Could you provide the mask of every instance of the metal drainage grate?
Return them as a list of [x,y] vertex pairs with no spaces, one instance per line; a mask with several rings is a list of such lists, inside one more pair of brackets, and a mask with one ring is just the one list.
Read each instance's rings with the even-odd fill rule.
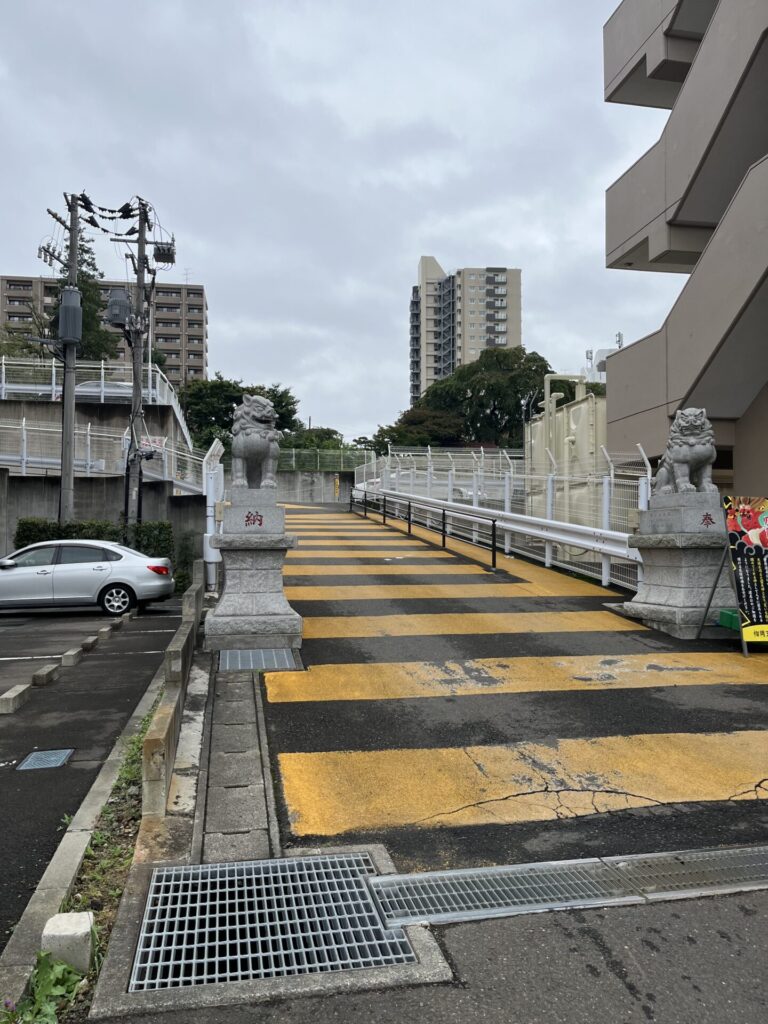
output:
[[224,671],[250,670],[261,671],[293,670],[297,667],[292,649],[285,648],[279,649],[225,650],[220,651],[219,664],[219,670]]
[[30,754],[18,765],[16,770],[27,770],[62,767],[66,763],[74,752],[74,748],[63,749],[36,751]]
[[413,963],[417,960],[402,929],[384,927],[366,884],[366,877],[375,870],[368,854],[350,854],[156,869],[153,873],[129,988],[132,992],[261,979]]
[[391,927],[420,922],[437,924],[542,911],[611,905],[642,904],[659,900],[768,888],[768,845],[738,848],[698,850],[574,861],[549,862],[500,867],[371,878],[368,883],[381,909],[384,922]]
[[768,845],[727,849],[707,849],[624,857],[604,858],[604,862],[615,868],[629,885],[640,891],[646,900],[658,900],[687,895],[691,897],[706,894],[768,887]]
[[382,916],[388,925],[400,925],[417,922],[446,923],[555,909],[640,903],[643,899],[624,884],[615,871],[597,859],[425,873],[416,875],[383,876],[370,879],[369,884],[382,910]]

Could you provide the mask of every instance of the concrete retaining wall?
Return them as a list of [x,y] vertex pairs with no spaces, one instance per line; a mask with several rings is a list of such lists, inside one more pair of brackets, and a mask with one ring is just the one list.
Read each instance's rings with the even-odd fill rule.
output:
[[142,815],[164,817],[180,733],[190,667],[194,656],[196,637],[201,620],[204,586],[200,583],[194,583],[184,594],[182,600],[182,623],[166,649],[164,663],[165,691],[145,736],[142,755]]

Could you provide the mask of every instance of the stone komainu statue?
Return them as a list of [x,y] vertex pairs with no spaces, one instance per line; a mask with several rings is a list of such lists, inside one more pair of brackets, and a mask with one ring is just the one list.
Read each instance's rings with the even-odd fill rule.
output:
[[276,476],[279,452],[278,442],[283,434],[275,428],[277,414],[270,400],[260,395],[244,394],[242,404],[235,410],[232,431],[232,485],[256,488],[277,488]]
[[711,471],[716,455],[713,429],[704,409],[690,408],[678,411],[672,424],[666,450],[659,463],[653,483],[653,494],[665,494],[697,491],[706,492],[718,492],[711,478]]

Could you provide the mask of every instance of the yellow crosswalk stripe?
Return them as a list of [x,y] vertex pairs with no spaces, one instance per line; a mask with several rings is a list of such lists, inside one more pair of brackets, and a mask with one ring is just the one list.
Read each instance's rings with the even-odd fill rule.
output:
[[756,784],[768,774],[766,736],[764,731],[741,731],[734,733],[685,734],[675,733],[559,740],[550,744],[520,743],[507,746],[280,754],[278,758],[292,831],[297,835],[334,835],[356,830],[401,827],[470,826],[552,820],[668,803],[757,799]]
[[[310,553],[300,548],[287,551],[287,558],[322,557],[342,558],[346,557],[389,558],[397,557],[397,553],[391,549],[385,550],[374,548],[368,550],[351,553],[348,549],[340,548],[328,549],[322,552],[314,551]],[[417,558],[455,558],[450,552],[435,549],[423,548],[419,549],[408,550],[408,554],[400,557]]]
[[285,566],[284,573],[289,576],[329,576],[416,575],[420,577],[430,575],[485,575],[490,581],[495,578],[479,565],[458,562],[447,564],[405,565],[385,564],[359,565],[361,564],[297,565]]
[[[488,583],[468,585],[454,584],[434,584],[424,583],[403,585],[339,586],[317,586],[285,587],[285,593],[288,600],[307,600],[330,601],[336,600],[415,599],[465,599],[499,597],[519,598],[540,596],[540,591],[529,583]],[[592,592],[591,585],[584,584],[584,596],[590,596]],[[557,596],[573,596],[572,588],[567,594]],[[414,567],[419,575],[422,569]]]
[[540,633],[602,631],[613,632],[641,630],[645,628],[635,621],[607,612],[591,612],[474,613],[456,614],[304,617],[304,639],[392,636],[467,635],[510,633]]
[[265,680],[270,703],[352,700],[379,700],[530,692],[583,691],[700,685],[768,685],[768,653],[744,659],[731,653],[713,653],[699,654],[671,653],[651,655],[490,658],[440,664],[420,662],[333,664],[312,666],[305,672],[268,673]]
[[372,539],[345,538],[338,540],[334,539],[302,538],[299,545],[303,549],[313,549],[319,547],[332,545],[341,548],[351,548],[370,547],[376,544],[390,544],[393,549],[405,549],[418,548],[424,551],[424,543],[418,540],[407,540],[396,537],[390,538],[385,536]]

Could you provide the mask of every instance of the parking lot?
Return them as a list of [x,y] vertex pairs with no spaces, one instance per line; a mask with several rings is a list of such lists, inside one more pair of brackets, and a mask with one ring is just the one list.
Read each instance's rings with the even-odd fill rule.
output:
[[[75,813],[120,734],[161,663],[164,652],[180,621],[180,602],[176,599],[152,607],[101,642],[76,665],[61,669],[58,678],[47,687],[34,689],[29,700],[13,714],[0,716],[0,817],[3,822],[3,878],[0,890],[0,950],[4,947],[11,929],[21,915],[62,836],[65,818]],[[18,682],[27,683],[36,667],[53,660],[110,621],[109,616],[69,610],[34,612],[0,612],[0,687],[4,690]],[[19,771],[18,764],[32,751],[70,748],[74,751],[64,767]]]

